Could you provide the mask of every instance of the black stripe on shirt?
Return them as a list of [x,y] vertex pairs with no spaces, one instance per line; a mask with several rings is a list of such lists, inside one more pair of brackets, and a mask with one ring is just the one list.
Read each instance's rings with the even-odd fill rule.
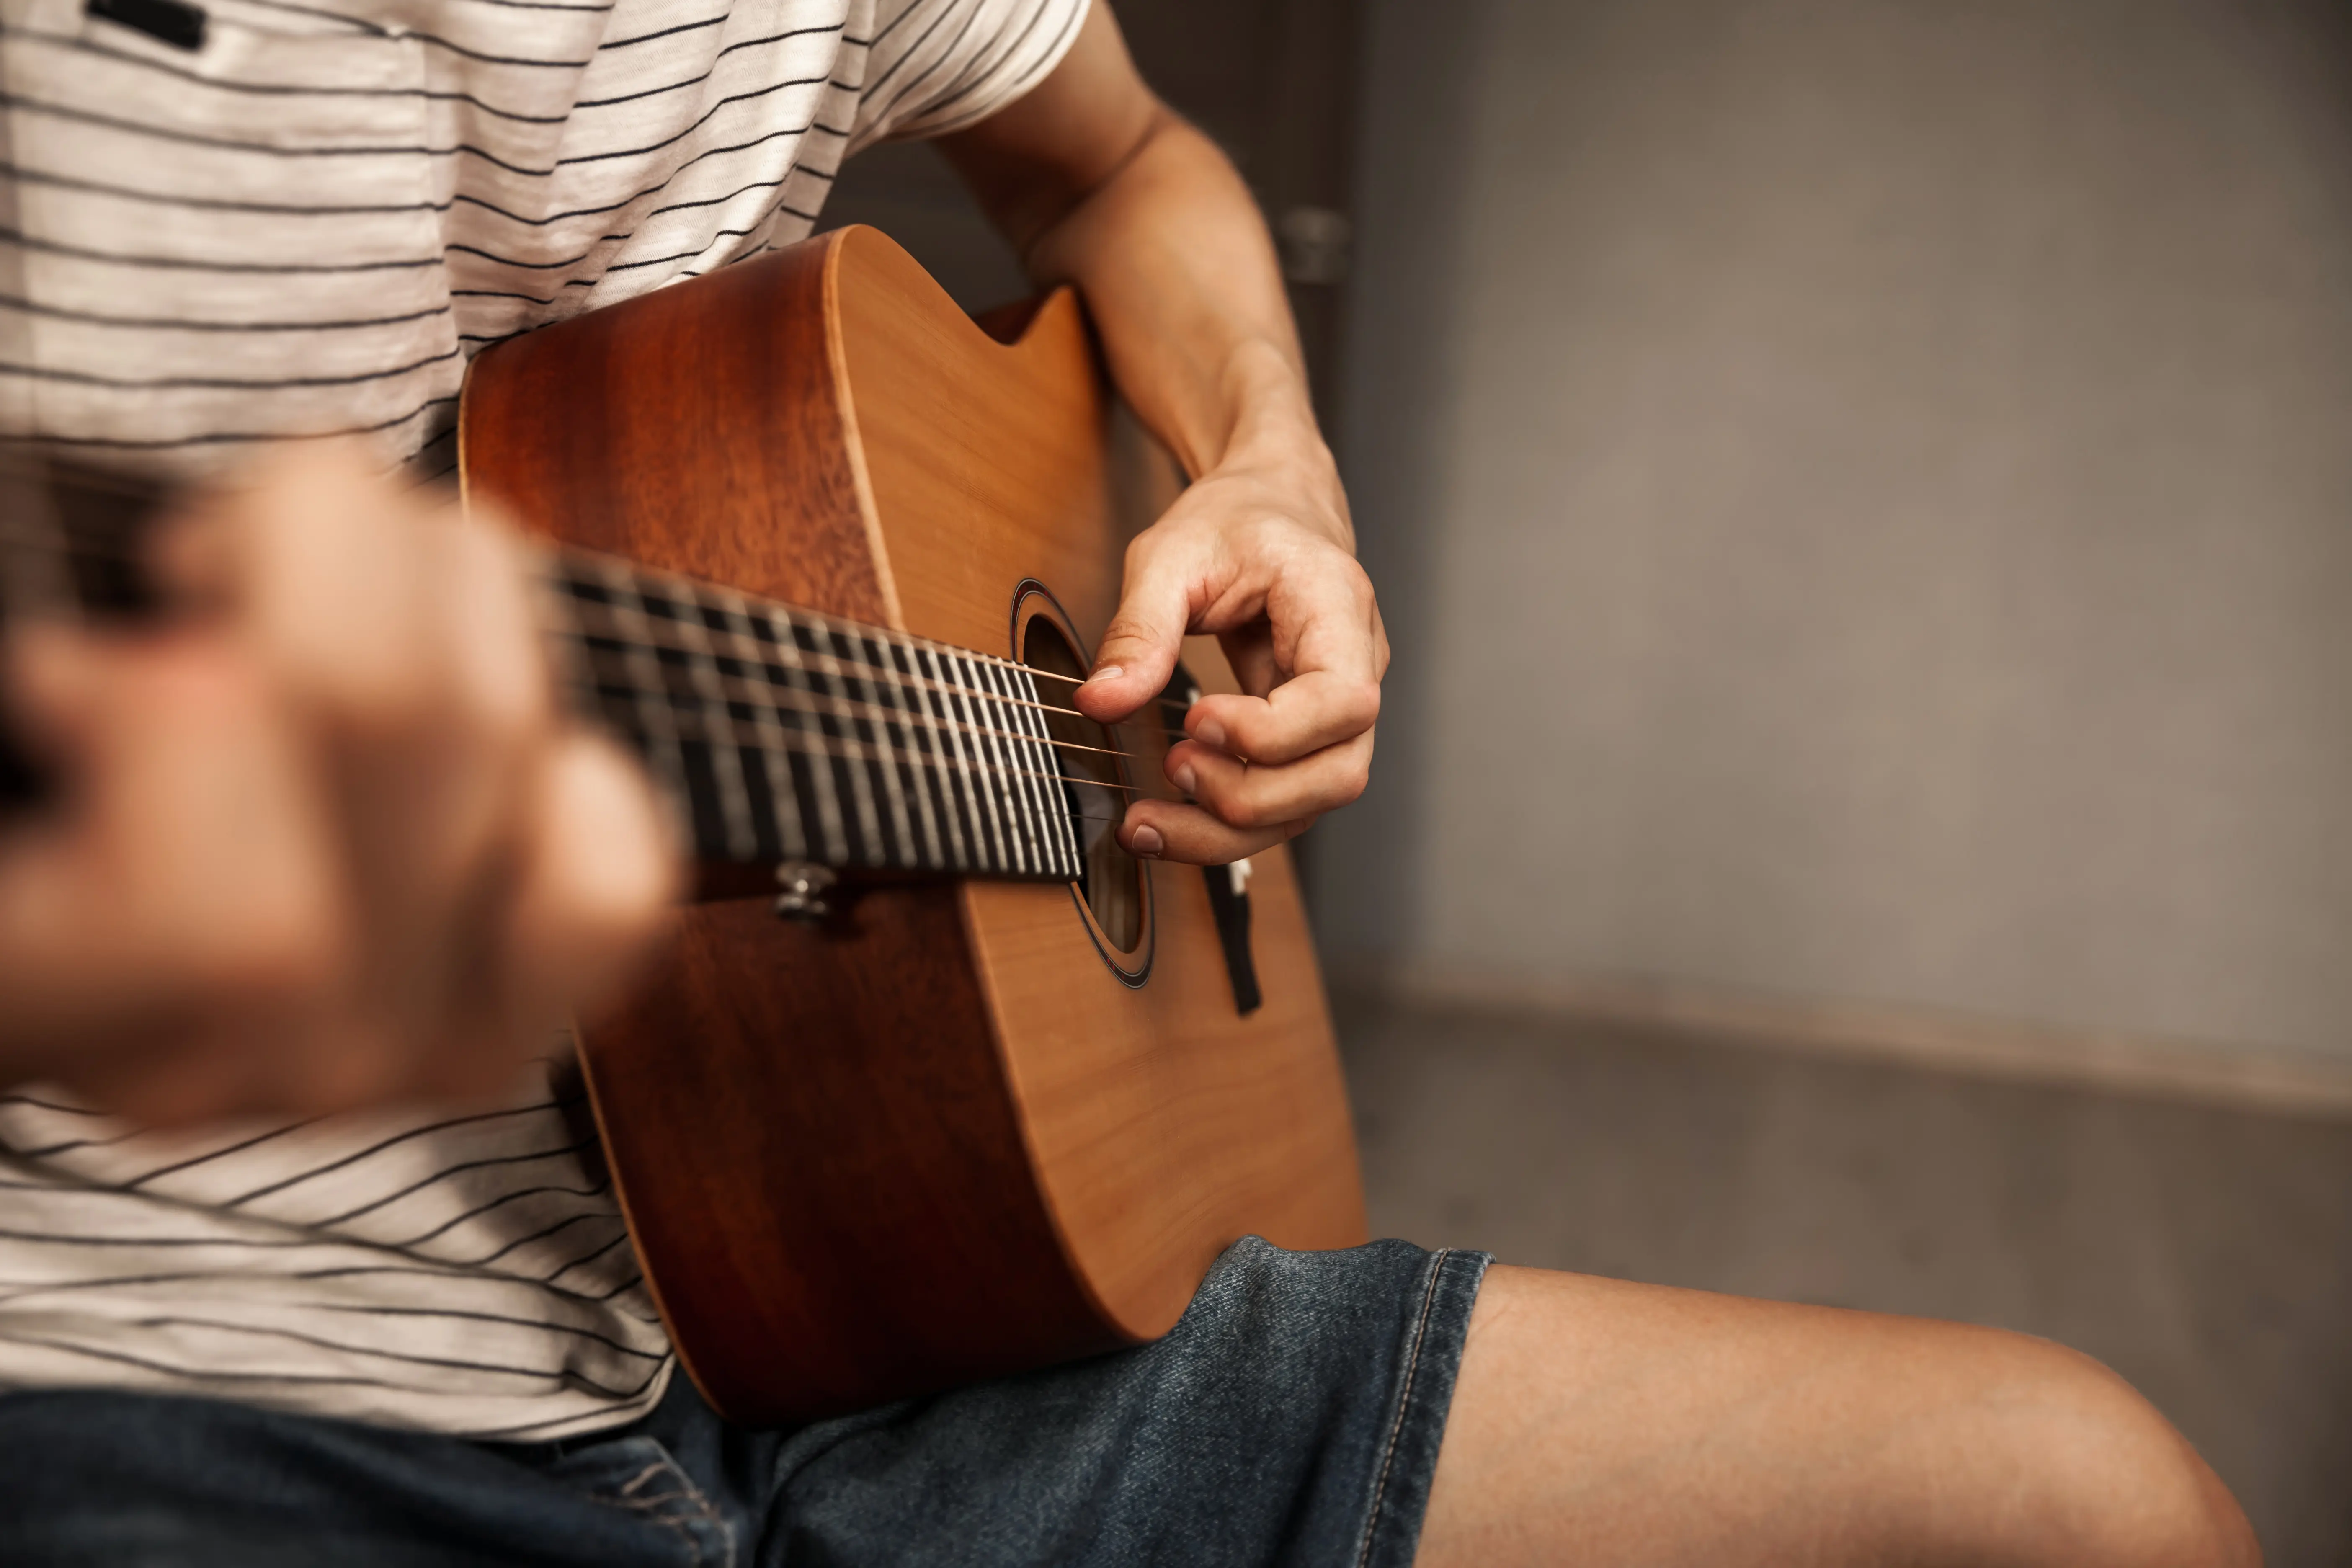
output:
[[125,267],[259,274],[310,275],[435,268],[445,264],[439,254],[422,258],[341,263],[274,263],[203,260],[173,257],[131,255],[100,251],[30,236],[14,229],[0,227],[0,243],[13,243],[30,249]]
[[[601,1219],[624,1226],[623,1232],[625,1236],[625,1226],[617,1213],[610,1210],[585,1210],[569,1216],[528,1236],[512,1239],[491,1253],[467,1261],[468,1268],[484,1268],[522,1247],[542,1240],[584,1221]],[[598,1256],[612,1246],[610,1242],[590,1257]]]
[[772,132],[744,142],[707,149],[677,164],[659,184],[640,189],[625,198],[604,205],[566,211],[534,218],[499,206],[483,198],[459,192],[455,201],[527,226],[542,227],[569,218],[601,216],[625,209],[635,202],[664,191],[687,170],[709,158],[747,150],[787,136],[808,133],[846,136],[850,132],[825,125],[820,121],[800,128]]
[[299,1247],[345,1245],[316,1237],[268,1239],[179,1236],[110,1236],[79,1233],[57,1234],[0,1228],[0,1239],[46,1245],[96,1247],[222,1247],[281,1250]]
[[494,117],[528,124],[563,124],[568,115],[530,115],[506,110],[467,92],[425,88],[334,86],[253,82],[205,74],[167,60],[110,48],[95,40],[0,24],[0,38],[13,37],[105,58],[118,63],[167,76],[189,85],[260,96],[410,98],[465,103]]
[[[960,48],[981,14],[977,6],[948,7],[905,52],[901,53],[862,94],[861,116],[868,124],[886,124],[888,111],[957,58]],[[868,107],[878,91],[900,68],[917,53],[930,36],[955,8],[965,11],[962,25],[931,64],[905,82],[882,108]]]
[[398,1144],[448,1129],[529,1114],[561,1111],[581,1103],[583,1097],[575,1096],[569,1100],[542,1101],[449,1119],[403,1131],[338,1159],[214,1205],[224,1209],[234,1208],[361,1162]]
[[132,378],[111,377],[93,373],[0,362],[0,375],[16,375],[37,380],[129,389],[157,390],[172,389],[267,391],[359,384],[404,375],[457,359],[463,351],[454,347],[448,351],[382,370],[331,376],[255,378],[173,377]]
[[[648,1326],[659,1323],[658,1316],[635,1314],[609,1303],[644,1281],[640,1273],[596,1296],[526,1276],[475,1274],[456,1264],[442,1267],[373,1265],[280,1272],[248,1277],[249,1282],[308,1280],[383,1275],[425,1276],[452,1286],[461,1283],[530,1290],[545,1289],[585,1306],[600,1307]],[[223,1277],[215,1271],[180,1271],[41,1282],[0,1280],[0,1307],[22,1299],[128,1286],[216,1282]]]
[[[98,1320],[105,1323],[134,1328],[187,1328],[283,1339],[338,1352],[463,1371],[474,1371],[547,1382],[577,1382],[604,1396],[620,1399],[635,1398],[660,1373],[657,1367],[632,1389],[605,1387],[572,1366],[545,1370],[499,1363],[419,1355],[335,1341],[274,1325],[246,1324],[210,1319],[173,1316]],[[205,1378],[214,1374],[207,1369],[189,1374]],[[5,1319],[0,1319],[0,1337],[6,1337]]]
[[437,406],[455,405],[460,399],[454,394],[429,398],[406,413],[364,426],[344,426],[324,431],[205,432],[176,437],[131,438],[37,432],[37,438],[46,445],[109,450],[161,452],[184,447],[324,439],[377,434],[412,420]]
[[237,1153],[317,1123],[318,1118],[310,1118],[285,1124],[228,1146],[154,1168],[129,1181],[119,1184],[120,1189],[128,1192],[164,1176],[173,1174],[234,1153]]
[[414,1316],[448,1318],[499,1323],[558,1331],[597,1342],[618,1353],[636,1359],[664,1362],[669,1359],[670,1352],[641,1350],[594,1330],[541,1318],[532,1318],[449,1309],[327,1303],[305,1304],[303,1310],[344,1312],[373,1316]]
[[[299,1222],[312,1228],[327,1228],[340,1226],[454,1176],[468,1171],[530,1163],[577,1153],[595,1144],[593,1136],[556,1148],[478,1159],[449,1165],[397,1191],[341,1215],[319,1220]],[[279,1186],[291,1186],[310,1176],[290,1179]]]
[[[1037,78],[1060,63],[1063,49],[1071,32],[1078,26],[1087,9],[1084,4],[1072,4],[1065,13],[1061,30],[1035,62],[1010,83],[989,83],[984,78],[926,107],[915,119],[929,137],[945,134],[992,115],[1007,103],[1025,93]],[[985,85],[998,89],[991,101],[978,111],[961,117],[939,118],[949,109]]]
[[[549,178],[568,166],[639,156],[667,148],[695,134],[725,109],[795,87],[820,84],[842,86],[823,76],[790,79],[720,100],[686,128],[654,143],[559,159],[545,169],[513,163],[481,147],[464,142],[449,147],[391,144],[289,147],[200,134],[1,93],[0,105],[123,132],[170,142],[286,158],[382,156],[386,155],[444,157],[471,155],[507,172],[528,178]],[[744,146],[786,135],[801,135],[814,128],[814,121],[768,134]],[[387,210],[414,210],[430,205],[417,203],[411,208],[394,207]]]
[[574,111],[614,106],[675,90],[708,80],[716,72],[718,61],[738,51],[789,39],[797,37],[842,31],[841,24],[827,26],[798,28],[725,46],[714,56],[712,67],[698,76],[657,87],[605,99],[580,100],[573,105]]
[[452,307],[446,304],[393,316],[334,321],[213,321],[174,318],[123,317],[64,308],[0,294],[0,309],[12,309],[40,316],[110,328],[214,332],[278,331],[307,332],[367,329],[407,323],[449,314]]
[[[200,1384],[236,1383],[245,1384],[271,1384],[283,1385],[368,1387],[429,1396],[433,1391],[409,1384],[360,1376],[291,1373],[234,1372],[213,1369],[195,1370],[108,1349],[10,1331],[0,1319],[0,1336],[14,1342],[115,1363]],[[551,1376],[567,1384],[575,1383],[602,1394],[616,1397],[617,1392],[604,1389],[573,1369],[566,1368],[552,1375],[517,1371],[517,1376]],[[659,1373],[658,1370],[635,1392],[642,1393]]]
[[452,202],[417,202],[389,204],[289,204],[202,197],[116,184],[80,176],[0,163],[0,176],[114,198],[200,210],[263,213],[298,217],[329,216],[447,211]]
[[593,1261],[610,1252],[615,1247],[629,1242],[630,1238],[625,1226],[612,1240],[593,1251],[574,1259],[537,1282],[550,1289],[562,1289],[553,1283],[573,1269]]
[[135,1127],[110,1136],[78,1139],[35,1148],[17,1148],[0,1139],[0,1150],[23,1159],[46,1159],[62,1153],[86,1148],[104,1147],[127,1142],[148,1134],[152,1129]]
[[[1000,40],[1000,47],[992,58],[975,58],[965,62],[960,82],[942,95],[925,104],[915,119],[919,121],[931,119],[983,87],[990,86],[1003,63],[1016,58],[1040,22],[1052,9],[1055,0],[1033,0],[1029,19],[1008,43]],[[882,108],[869,111],[869,117],[877,122],[885,121],[907,94],[903,90]],[[1050,59],[1060,44],[1058,36],[1043,57]],[[1067,15],[1075,16],[1080,7],[1073,6]]]
[[599,53],[630,47],[683,33],[723,25],[730,17],[729,12],[704,19],[678,24],[652,32],[602,42],[598,47]]
[[546,1184],[509,1192],[465,1212],[425,1233],[404,1242],[383,1244],[402,1251],[411,1251],[492,1210],[526,1197],[551,1194],[587,1197],[600,1196],[609,1191],[610,1182],[596,1182],[583,1189],[555,1184]]
[[[641,155],[661,151],[696,133],[725,109],[794,87],[818,84],[834,85],[827,75],[789,79],[753,89],[719,99],[691,124],[656,142],[635,147],[562,158],[546,171],[525,170],[510,164],[499,164],[517,173],[542,176],[569,166]],[[812,127],[806,123],[792,129],[789,134],[803,134]],[[461,150],[471,151],[494,163],[499,162],[487,153],[469,147]]]
[[[950,4],[940,6],[919,36],[895,57],[880,76],[864,84],[861,98],[870,100],[911,58],[958,8]],[[911,5],[877,36],[877,43],[908,16],[920,9],[920,5]],[[968,31],[977,9],[973,7],[965,18],[964,31]],[[873,124],[875,117],[861,110],[861,117]],[[951,48],[945,53],[951,57]]]

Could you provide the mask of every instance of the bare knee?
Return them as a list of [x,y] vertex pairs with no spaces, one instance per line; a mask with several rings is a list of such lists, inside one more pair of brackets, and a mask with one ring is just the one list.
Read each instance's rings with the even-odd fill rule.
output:
[[1962,1560],[2062,1563],[2076,1568],[2255,1568],[2262,1557],[2250,1526],[2230,1492],[2172,1426],[2122,1379],[2088,1356],[2025,1336],[1987,1333],[1970,1359],[1983,1363],[1975,1398],[1952,1413],[1959,1468],[1975,1498],[1974,1518],[1945,1518],[1969,1542]]

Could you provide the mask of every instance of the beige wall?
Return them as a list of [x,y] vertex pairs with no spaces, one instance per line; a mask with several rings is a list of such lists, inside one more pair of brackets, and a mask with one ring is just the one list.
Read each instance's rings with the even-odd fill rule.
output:
[[2352,1053],[2352,44],[2330,5],[2185,0],[2017,0],[2011,4],[1800,0],[1374,0],[1359,202],[1360,248],[1344,443],[1367,547],[1400,647],[1375,794],[1324,828],[1318,867],[1327,941],[1342,961],[1381,954],[1528,978],[1623,973],[1962,1008],[2052,1023]]

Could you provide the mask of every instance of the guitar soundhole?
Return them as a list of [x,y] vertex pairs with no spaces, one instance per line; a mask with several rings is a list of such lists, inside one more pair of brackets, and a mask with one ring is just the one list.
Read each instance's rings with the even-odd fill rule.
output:
[[[1068,709],[1070,684],[1058,681],[1041,684],[1045,721],[1062,775],[1063,789],[1082,847],[1079,891],[1104,939],[1121,954],[1135,954],[1142,941],[1146,925],[1144,881],[1140,867],[1118,845],[1114,834],[1130,795],[1118,740],[1109,729]],[[1031,614],[1022,632],[1022,662],[1042,672],[1083,679],[1088,668],[1060,626],[1047,614]]]

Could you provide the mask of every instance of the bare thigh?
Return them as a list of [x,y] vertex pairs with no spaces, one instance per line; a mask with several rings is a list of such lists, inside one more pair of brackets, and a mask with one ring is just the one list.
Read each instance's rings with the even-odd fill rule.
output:
[[1497,1266],[1490,1271],[1474,1313],[1421,1539],[1420,1568],[1458,1565],[1890,1563],[2242,1564],[2260,1558],[2234,1500],[2179,1434],[2122,1381],[2088,1358],[2045,1342],[1990,1330]]

